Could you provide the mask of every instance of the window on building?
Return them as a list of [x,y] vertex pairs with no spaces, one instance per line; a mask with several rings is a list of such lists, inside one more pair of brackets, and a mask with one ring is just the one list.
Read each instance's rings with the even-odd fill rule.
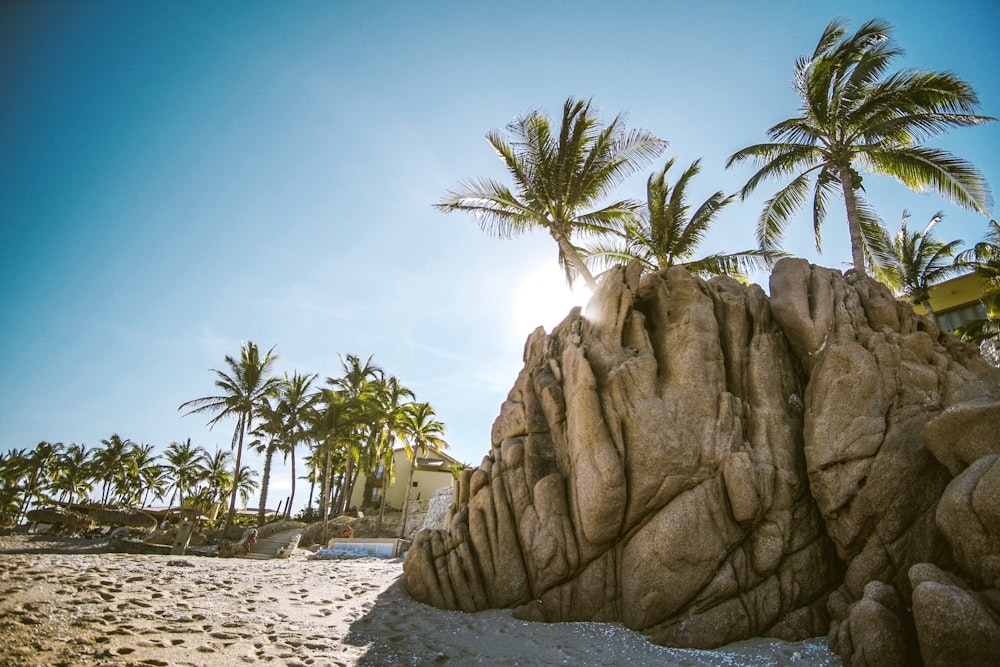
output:
[[951,333],[956,328],[969,321],[987,318],[986,308],[979,301],[957,308],[935,314],[940,328]]

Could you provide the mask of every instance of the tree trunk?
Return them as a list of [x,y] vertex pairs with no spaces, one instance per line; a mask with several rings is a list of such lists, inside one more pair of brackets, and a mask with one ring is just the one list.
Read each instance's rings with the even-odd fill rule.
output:
[[323,471],[323,478],[321,486],[321,512],[323,524],[322,525],[322,544],[326,545],[328,540],[329,496],[329,486],[331,478],[331,447],[327,443],[326,450],[325,463]]
[[233,483],[233,488],[231,494],[230,505],[223,533],[223,539],[232,525],[235,514],[236,500],[238,494],[239,482],[238,476],[240,471],[243,445],[244,433],[247,420],[247,414],[241,414],[237,424],[238,434],[238,442],[237,453],[234,470]]
[[592,292],[596,292],[598,287],[595,279],[583,261],[576,249],[564,235],[550,230],[550,234],[556,241],[563,255],[566,259],[583,279]]
[[291,458],[291,490],[285,512],[286,519],[291,519],[291,514],[292,504],[294,500],[296,485],[295,456],[295,444],[293,441],[290,452]]
[[414,458],[410,462],[410,467],[408,475],[407,484],[405,489],[400,528],[399,535],[399,539],[405,539],[405,531],[408,512],[408,507],[412,486],[416,462],[416,452],[414,452]]
[[840,166],[839,175],[846,207],[848,224],[854,269],[862,275],[866,275],[864,255],[864,245],[860,222],[855,195],[852,172],[849,164]]
[[273,444],[269,444],[266,450],[264,466],[261,483],[261,496],[258,511],[258,527],[263,527],[265,520],[266,501],[269,484],[269,478],[274,448]]
[[936,326],[940,327],[934,310],[931,305],[929,298],[918,303],[924,306],[927,311],[928,317]]

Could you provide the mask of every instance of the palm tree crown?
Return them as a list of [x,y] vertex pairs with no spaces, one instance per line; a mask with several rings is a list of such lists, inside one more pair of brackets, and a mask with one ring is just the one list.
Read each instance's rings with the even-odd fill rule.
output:
[[718,253],[695,259],[694,255],[719,212],[734,201],[735,195],[727,197],[720,191],[713,194],[692,213],[687,200],[687,188],[691,180],[700,170],[700,160],[695,160],[681,175],[673,186],[666,180],[667,173],[676,161],[671,157],[662,169],[650,176],[647,182],[647,201],[638,218],[624,223],[617,231],[618,237],[610,242],[600,241],[587,247],[583,252],[586,258],[603,266],[638,260],[648,269],[665,269],[675,265],[681,265],[691,272],[702,275],[731,275],[742,279],[746,271],[768,267],[785,253],[767,250],[749,250],[728,254]]
[[908,212],[904,211],[899,231],[891,238],[883,233],[879,239],[865,239],[872,248],[873,267],[876,276],[896,292],[914,303],[925,307],[931,320],[936,323],[936,316],[930,302],[930,287],[962,270],[963,266],[953,261],[956,250],[964,242],[957,240],[946,243],[939,240],[931,234],[931,230],[942,218],[942,213],[936,213],[922,231],[910,231],[907,226]]
[[578,273],[593,291],[597,284],[571,241],[573,233],[604,234],[614,226],[632,218],[639,204],[630,200],[620,200],[599,208],[593,208],[626,178],[660,154],[666,143],[644,130],[625,131],[623,115],[619,114],[605,127],[601,127],[597,115],[591,113],[591,102],[569,98],[564,105],[561,125],[556,135],[548,116],[537,110],[513,120],[506,128],[510,141],[497,131],[488,132],[487,138],[514,179],[516,192],[489,177],[472,180],[434,206],[445,212],[460,210],[472,212],[483,229],[501,238],[511,238],[538,227],[546,229],[559,246],[559,257],[569,282]]
[[763,249],[779,249],[783,232],[792,214],[806,202],[812,181],[812,214],[817,251],[821,245],[820,227],[826,216],[828,199],[839,191],[845,202],[855,270],[865,271],[862,227],[876,217],[860,194],[863,190],[859,168],[871,173],[891,176],[915,192],[930,189],[966,208],[986,214],[990,206],[989,190],[984,178],[973,165],[945,151],[920,144],[954,127],[979,125],[995,119],[973,113],[980,103],[972,87],[952,74],[909,70],[885,74],[892,60],[902,53],[891,38],[891,25],[877,19],[865,23],[854,35],[847,35],[842,19],[829,23],[811,56],[797,59],[794,87],[802,102],[799,115],[781,122],[767,130],[772,142],[750,146],[730,156],[726,167],[751,159],[760,166],[741,191],[744,199],[766,178],[794,178],[766,203],[757,223],[757,237]]

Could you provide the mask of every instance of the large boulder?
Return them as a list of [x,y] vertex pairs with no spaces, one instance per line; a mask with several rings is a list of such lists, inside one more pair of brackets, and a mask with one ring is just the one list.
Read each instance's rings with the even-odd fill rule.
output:
[[[972,349],[917,315],[876,281],[785,259],[772,274],[770,299],[760,287],[725,278],[703,281],[678,268],[641,275],[637,264],[609,271],[585,311],[575,310],[549,334],[538,328],[526,342],[523,367],[492,429],[492,448],[479,467],[460,476],[446,529],[418,532],[404,564],[405,586],[416,599],[444,608],[470,611],[504,607],[529,620],[619,622],[664,645],[708,649],[757,635],[796,640],[828,632],[848,662],[857,645],[859,665],[916,652],[915,646],[904,647],[911,590],[906,574],[915,563],[954,563],[951,546],[935,521],[938,503],[953,474],[925,445],[920,432],[930,419],[969,398],[968,386],[999,386],[996,374]],[[982,422],[966,410],[953,428],[979,433]]]

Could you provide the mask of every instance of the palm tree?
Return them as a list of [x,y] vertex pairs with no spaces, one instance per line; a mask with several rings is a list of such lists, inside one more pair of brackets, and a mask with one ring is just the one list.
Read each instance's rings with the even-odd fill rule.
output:
[[61,499],[67,500],[70,510],[78,497],[83,499],[91,491],[93,484],[91,476],[91,456],[84,444],[72,443],[68,446],[63,448],[56,461],[52,485],[53,489],[61,494]]
[[52,468],[62,447],[61,443],[51,443],[41,440],[31,452],[27,454],[23,461],[24,470],[27,478],[20,509],[19,516],[23,518],[33,500],[41,500],[46,497],[43,492],[52,473]]
[[353,437],[346,441],[347,450],[346,465],[337,511],[344,511],[348,508],[357,478],[363,470],[369,473],[366,478],[370,480],[374,465],[376,442],[374,418],[370,413],[377,407],[374,401],[377,384],[385,375],[383,370],[372,363],[372,356],[363,364],[358,356],[350,354],[341,358],[343,374],[340,378],[327,378],[327,382],[350,399],[350,408],[353,415]]
[[[270,375],[271,367],[277,359],[272,347],[262,358],[255,342],[244,342],[239,361],[228,355],[224,359],[229,368],[228,372],[211,369],[216,375],[215,385],[222,393],[216,396],[208,396],[189,401],[179,406],[178,410],[187,410],[186,414],[216,413],[208,423],[210,428],[224,418],[235,417],[237,421],[231,446],[236,449],[234,472],[235,479],[241,469],[245,433],[250,430],[258,406],[263,398],[276,392],[280,379]],[[238,484],[233,484],[229,509],[224,529],[224,535],[232,524],[235,513]]]
[[837,19],[827,26],[812,55],[796,60],[794,88],[802,102],[799,115],[781,122],[767,130],[772,142],[749,146],[730,156],[726,167],[751,159],[760,167],[740,192],[744,200],[764,179],[793,177],[791,181],[766,203],[757,223],[757,237],[763,249],[780,250],[781,237],[791,216],[807,199],[813,178],[812,211],[817,251],[821,244],[820,228],[825,218],[828,199],[839,191],[844,198],[854,267],[859,273],[865,270],[862,227],[876,217],[860,194],[864,190],[858,169],[895,178],[913,191],[929,189],[966,208],[986,214],[990,206],[990,194],[984,178],[973,165],[945,151],[920,143],[953,127],[980,125],[995,119],[973,113],[980,103],[972,87],[952,74],[908,70],[885,75],[891,61],[902,53],[891,38],[891,25],[878,19],[867,22],[854,34],[848,36],[842,20]]
[[204,490],[212,504],[222,502],[231,492],[233,488],[233,468],[231,463],[232,453],[217,447],[213,454],[203,453],[202,458],[202,465],[206,473],[202,481],[205,485]]
[[178,495],[178,504],[183,510],[185,494],[208,476],[208,470],[205,464],[206,450],[201,446],[193,445],[191,439],[187,438],[184,442],[171,442],[166,449],[164,455],[166,463],[165,468],[172,480],[172,486]]
[[287,431],[285,440],[282,444],[282,451],[286,460],[290,457],[291,485],[289,500],[286,506],[286,518],[290,519],[296,488],[295,450],[298,444],[308,440],[308,430],[306,426],[307,416],[318,398],[318,393],[312,390],[312,383],[317,378],[316,374],[303,375],[295,371],[290,378],[286,376],[281,388],[281,399],[280,408],[284,415]]
[[591,113],[591,102],[568,98],[564,105],[561,126],[555,136],[550,118],[538,109],[514,120],[506,127],[510,142],[498,130],[487,133],[487,139],[513,177],[515,192],[493,179],[481,178],[463,184],[434,207],[445,212],[458,210],[471,212],[484,230],[501,238],[512,238],[539,227],[547,230],[559,246],[559,257],[569,283],[578,273],[592,290],[596,290],[596,282],[571,240],[575,233],[603,234],[633,218],[640,204],[630,200],[620,200],[600,208],[593,208],[617,185],[660,154],[667,143],[643,130],[626,131],[621,113],[605,127],[601,127],[597,115]]
[[403,440],[406,454],[410,464],[403,505],[399,537],[404,539],[411,489],[418,458],[426,456],[429,450],[437,452],[449,446],[443,438],[445,428],[444,424],[436,419],[434,411],[428,403],[411,403],[406,407],[404,416],[402,429],[404,434]]
[[375,386],[375,429],[374,427],[376,448],[374,460],[382,471],[382,493],[376,530],[381,532],[387,501],[386,493],[395,476],[394,463],[394,447],[396,438],[404,433],[407,407],[414,399],[414,393],[402,384],[396,376],[389,376],[381,379]]
[[121,479],[118,491],[118,501],[130,507],[142,503],[143,498],[148,496],[151,491],[151,486],[160,475],[162,468],[158,463],[158,456],[153,453],[153,446],[145,443],[139,444],[133,443],[132,447],[128,450],[125,462],[124,474]]
[[700,170],[700,160],[695,160],[681,175],[672,187],[665,177],[675,161],[672,157],[661,170],[651,175],[647,182],[647,199],[645,208],[636,219],[625,222],[623,227],[616,230],[619,237],[610,242],[600,241],[584,249],[584,257],[605,266],[625,263],[634,259],[639,260],[645,268],[653,270],[664,269],[677,265],[685,267],[689,272],[703,276],[716,275],[728,275],[745,279],[745,272],[769,267],[785,253],[757,249],[728,254],[717,253],[693,260],[698,247],[720,211],[734,201],[735,195],[727,197],[720,191],[713,194],[692,213],[687,202],[687,187],[692,179]]
[[273,455],[281,446],[286,433],[285,417],[280,408],[280,404],[272,405],[269,400],[264,399],[258,408],[258,415],[261,422],[253,432],[257,437],[250,445],[258,454],[263,453],[265,457],[263,471],[260,484],[261,495],[258,510],[258,526],[263,526],[265,519],[266,502],[268,491]]
[[931,321],[937,324],[937,318],[930,302],[930,287],[962,270],[962,265],[953,263],[955,251],[963,243],[960,239],[945,244],[931,235],[931,230],[942,218],[942,213],[938,212],[930,220],[922,232],[910,232],[907,227],[909,213],[904,210],[899,232],[890,238],[883,232],[878,239],[872,239],[870,230],[865,242],[876,250],[872,254],[874,272],[877,278],[885,283],[896,293],[925,308]]
[[106,507],[111,501],[113,492],[120,487],[125,474],[126,459],[129,451],[134,443],[129,439],[122,439],[117,433],[113,433],[109,438],[101,440],[102,447],[98,448],[93,454],[94,469],[98,471],[97,479],[102,482],[102,489],[100,503]]
[[328,538],[328,525],[332,480],[335,457],[342,454],[348,466],[345,476],[345,484],[350,475],[350,464],[353,460],[351,452],[350,442],[354,435],[357,424],[357,407],[358,399],[343,391],[323,389],[313,417],[312,430],[312,438],[317,444],[317,450],[311,459],[318,464],[322,472],[319,508],[323,523],[323,542]]
[[250,499],[260,486],[256,479],[259,475],[258,471],[245,465],[240,467],[234,477],[235,481],[234,488],[234,492],[239,495],[240,501],[244,509]]

